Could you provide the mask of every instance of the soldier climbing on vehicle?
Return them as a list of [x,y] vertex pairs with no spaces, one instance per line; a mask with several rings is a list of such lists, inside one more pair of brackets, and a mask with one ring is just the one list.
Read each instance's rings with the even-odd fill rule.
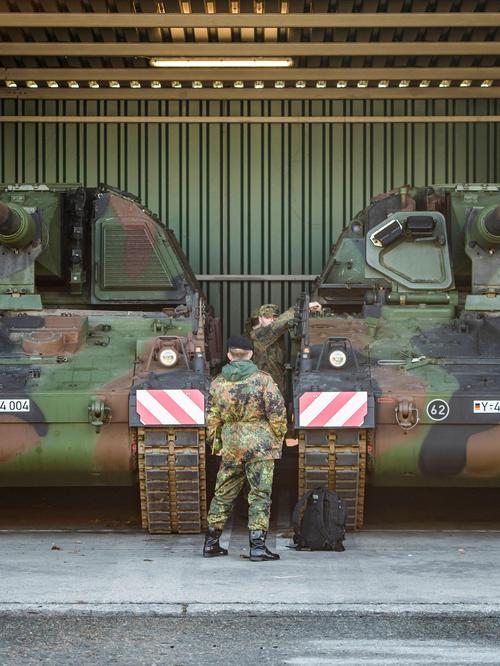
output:
[[[285,337],[289,324],[293,321],[295,314],[294,308],[289,308],[280,315],[277,305],[271,304],[265,304],[258,309],[258,325],[254,326],[250,333],[250,337],[253,343],[254,351],[254,361],[258,368],[267,372],[271,375],[283,395],[285,395],[286,384],[285,379],[285,362],[286,356]],[[309,304],[310,312],[320,312],[322,308],[321,304],[315,301]]]

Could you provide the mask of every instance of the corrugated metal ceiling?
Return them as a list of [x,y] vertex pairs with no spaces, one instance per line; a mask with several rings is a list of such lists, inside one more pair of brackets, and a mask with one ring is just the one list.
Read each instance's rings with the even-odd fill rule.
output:
[[[245,97],[251,88],[253,96],[290,97],[290,93],[302,98],[349,97],[412,97],[411,88],[418,88],[422,97],[496,96],[500,73],[500,16],[498,0],[292,0],[229,0],[223,3],[212,0],[181,0],[169,2],[102,0],[0,0],[0,93],[4,96],[42,96],[64,97],[103,96],[106,91],[116,97],[141,98],[166,96],[203,97]],[[150,67],[150,56],[224,57],[233,56],[251,57],[284,56],[294,59],[292,68],[216,70],[212,67],[166,71]]]

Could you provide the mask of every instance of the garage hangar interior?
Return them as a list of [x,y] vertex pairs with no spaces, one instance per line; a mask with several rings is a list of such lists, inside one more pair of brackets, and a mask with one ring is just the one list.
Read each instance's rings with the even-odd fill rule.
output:
[[288,0],[217,3],[213,0],[168,2],[105,0],[0,0],[0,183],[81,183],[92,188],[101,182],[135,194],[173,230],[224,324],[224,333],[239,331],[251,308],[265,301],[288,307],[320,271],[342,227],[375,195],[407,183],[500,182],[499,82],[500,78],[500,14],[495,0],[373,0],[294,2]]

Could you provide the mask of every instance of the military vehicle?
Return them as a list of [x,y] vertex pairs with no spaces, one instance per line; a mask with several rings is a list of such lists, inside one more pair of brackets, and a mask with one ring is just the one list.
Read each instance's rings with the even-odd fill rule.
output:
[[204,404],[212,366],[218,365],[220,354],[218,321],[214,319],[174,234],[132,196],[109,187],[88,188],[77,185],[1,185],[0,190],[0,485],[4,487],[128,485],[139,484],[143,527],[153,532],[197,532],[204,528],[206,510]]
[[438,185],[427,187],[405,187],[378,196],[345,227],[314,287],[313,298],[324,303],[320,316],[309,316],[306,294],[297,307],[299,347],[294,378],[294,419],[299,438],[299,492],[322,485],[335,489],[348,503],[350,529],[363,526],[365,483],[381,486],[459,487],[500,486],[500,218],[500,185]]

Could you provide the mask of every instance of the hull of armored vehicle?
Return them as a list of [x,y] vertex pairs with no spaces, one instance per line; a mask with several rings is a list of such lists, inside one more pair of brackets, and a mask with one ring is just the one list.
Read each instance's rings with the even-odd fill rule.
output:
[[107,188],[94,189],[69,186],[2,186],[0,190],[0,486],[78,486],[139,484],[143,525],[152,532],[201,531],[205,522],[205,402],[212,367],[220,360],[218,325],[209,312],[194,276],[172,232],[129,195]]
[[496,184],[404,189],[379,196],[351,222],[341,236],[322,275],[318,278],[314,295],[324,305],[322,316],[308,317],[303,301],[298,332],[301,344],[294,384],[294,416],[300,443],[299,491],[326,484],[344,496],[349,506],[349,522],[352,529],[363,525],[364,491],[366,483],[383,486],[460,487],[500,487],[500,254],[500,188]]

